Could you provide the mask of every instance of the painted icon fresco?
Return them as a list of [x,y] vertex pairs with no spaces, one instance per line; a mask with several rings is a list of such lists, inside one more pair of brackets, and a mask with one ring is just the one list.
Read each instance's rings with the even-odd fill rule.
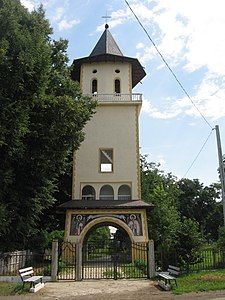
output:
[[114,215],[108,214],[103,215],[95,214],[88,215],[82,214],[74,214],[71,216],[71,220],[70,235],[79,236],[87,224],[93,220],[96,219],[103,217],[111,217],[119,219],[129,226],[134,236],[140,236],[143,234],[142,227],[141,214],[112,214]]

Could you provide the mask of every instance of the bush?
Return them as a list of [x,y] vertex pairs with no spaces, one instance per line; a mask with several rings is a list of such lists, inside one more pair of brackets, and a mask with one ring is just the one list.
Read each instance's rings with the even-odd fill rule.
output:
[[221,249],[225,249],[225,227],[220,227],[219,230],[219,235],[218,233],[219,237],[217,243],[219,248]]
[[147,262],[144,260],[140,259],[136,259],[134,262],[135,267],[136,267],[141,270],[144,271],[147,269]]

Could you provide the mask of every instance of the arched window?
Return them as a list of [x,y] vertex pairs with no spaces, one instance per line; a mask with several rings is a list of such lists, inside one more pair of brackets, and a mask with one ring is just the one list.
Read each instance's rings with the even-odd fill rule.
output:
[[121,93],[121,89],[120,80],[119,79],[115,79],[115,93],[119,93],[117,94]]
[[103,185],[100,191],[100,200],[114,200],[114,192],[112,186],[108,185],[104,185],[104,187]]
[[87,200],[95,200],[96,196],[95,190],[91,185],[87,185],[83,187],[82,192],[82,199]]
[[92,94],[97,93],[98,88],[97,85],[97,79],[93,79],[92,82]]
[[130,186],[126,185],[122,185],[119,187],[118,194],[118,200],[131,200],[131,190]]

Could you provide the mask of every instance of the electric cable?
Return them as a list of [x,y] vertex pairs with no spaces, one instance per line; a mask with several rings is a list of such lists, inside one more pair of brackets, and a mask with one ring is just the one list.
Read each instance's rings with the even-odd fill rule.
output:
[[192,162],[186,172],[183,176],[182,178],[186,178],[185,177],[188,173],[196,161],[202,151],[207,143],[212,133],[215,128],[212,128],[212,129],[207,137],[207,138],[203,144],[200,150],[193,161]]
[[194,106],[203,119],[209,127],[213,130],[213,128],[209,122],[194,102],[189,94],[183,85],[180,81],[177,76],[167,62],[151,37],[135,13],[132,9],[127,0],[125,0],[126,3],[129,8],[137,20],[139,24],[142,28],[146,34],[156,50],[159,55],[177,82],[181,88],[184,93],[188,98]]

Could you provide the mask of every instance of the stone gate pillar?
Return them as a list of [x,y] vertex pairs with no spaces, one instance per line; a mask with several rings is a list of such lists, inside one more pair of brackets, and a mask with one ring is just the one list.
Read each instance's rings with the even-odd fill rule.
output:
[[58,264],[58,240],[53,240],[52,245],[52,252],[51,269],[51,280],[53,281],[57,281]]
[[82,279],[82,244],[80,243],[76,243],[76,271],[75,280],[77,281],[81,281]]
[[151,278],[155,277],[155,259],[154,246],[154,242],[153,240],[149,240],[148,245],[149,246],[148,249],[148,261],[149,267],[148,265],[149,278]]

